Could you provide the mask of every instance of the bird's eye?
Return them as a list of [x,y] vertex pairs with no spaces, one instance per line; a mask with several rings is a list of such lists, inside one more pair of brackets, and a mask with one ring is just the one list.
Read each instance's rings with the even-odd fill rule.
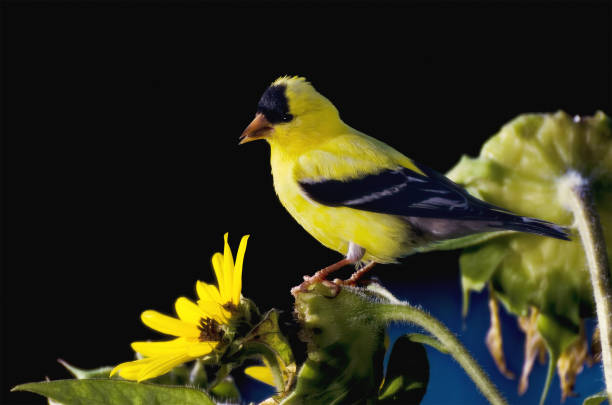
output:
[[294,117],[290,114],[283,114],[281,118],[282,122],[288,122],[292,120],[293,118]]

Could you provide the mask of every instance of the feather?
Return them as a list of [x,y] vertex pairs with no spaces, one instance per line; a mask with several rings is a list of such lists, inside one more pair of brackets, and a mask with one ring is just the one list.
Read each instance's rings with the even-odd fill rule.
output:
[[404,167],[389,169],[355,179],[343,180],[326,180],[318,179],[317,181],[301,180],[299,184],[304,193],[312,200],[320,204],[337,207],[341,206],[374,212],[409,217],[446,219],[456,221],[478,221],[482,223],[482,231],[496,229],[510,229],[550,236],[561,239],[568,239],[567,234],[563,228],[548,222],[516,215],[504,209],[485,202],[472,196],[465,190],[442,175],[418,163],[418,167],[425,175],[417,173]]

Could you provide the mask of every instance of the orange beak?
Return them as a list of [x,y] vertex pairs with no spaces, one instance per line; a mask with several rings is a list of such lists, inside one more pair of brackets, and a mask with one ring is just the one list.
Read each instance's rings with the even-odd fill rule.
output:
[[273,130],[272,124],[268,121],[262,113],[257,113],[254,119],[247,127],[243,132],[239,139],[240,140],[239,145],[252,141],[264,138]]

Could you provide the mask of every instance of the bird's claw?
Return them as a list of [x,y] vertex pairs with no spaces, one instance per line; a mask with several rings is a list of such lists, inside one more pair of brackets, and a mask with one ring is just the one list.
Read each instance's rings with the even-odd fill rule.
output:
[[322,277],[318,277],[316,274],[313,276],[303,276],[304,282],[299,285],[292,288],[290,293],[295,297],[300,293],[307,292],[310,286],[317,283],[321,283],[332,290],[332,295],[335,297],[340,291],[341,286],[334,281],[334,282],[329,281]]
[[339,287],[342,286],[349,286],[353,287],[356,286],[356,282],[350,279],[344,280],[337,278],[333,280],[333,282],[334,284]]

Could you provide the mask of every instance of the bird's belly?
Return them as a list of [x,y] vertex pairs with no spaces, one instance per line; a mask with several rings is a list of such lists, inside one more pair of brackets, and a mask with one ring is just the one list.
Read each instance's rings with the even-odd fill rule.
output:
[[274,183],[275,189],[282,204],[301,226],[321,243],[329,248],[346,255],[348,250],[349,242],[353,242],[367,250],[363,260],[374,260],[380,263],[388,263],[395,262],[397,258],[407,255],[418,242],[411,234],[410,229],[405,220],[396,216],[365,211],[344,207],[332,207],[319,204],[308,199],[300,192],[298,184],[291,179],[279,179],[275,176]]

